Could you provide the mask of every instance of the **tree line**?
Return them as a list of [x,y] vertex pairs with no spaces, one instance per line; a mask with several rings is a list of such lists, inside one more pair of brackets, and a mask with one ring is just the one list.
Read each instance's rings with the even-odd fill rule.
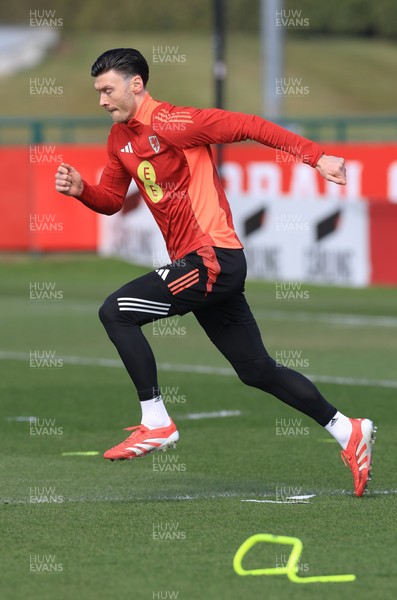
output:
[[[20,0],[12,3],[2,3],[0,7],[0,24],[31,25],[31,14],[43,24],[45,19],[58,20],[65,32],[78,31],[177,31],[207,32],[212,30],[213,18],[213,0],[114,0],[110,3],[105,0],[36,0]],[[275,19],[276,24],[287,29],[289,35],[349,35],[393,38],[397,36],[397,0],[284,0],[282,11]],[[260,0],[224,0],[227,30],[256,33],[259,29],[260,11]]]

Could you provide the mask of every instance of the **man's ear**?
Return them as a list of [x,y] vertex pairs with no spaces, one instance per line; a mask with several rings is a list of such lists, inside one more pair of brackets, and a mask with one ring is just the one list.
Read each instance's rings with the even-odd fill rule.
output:
[[141,76],[137,75],[131,79],[131,91],[135,94],[139,94],[143,91],[145,86],[144,85]]

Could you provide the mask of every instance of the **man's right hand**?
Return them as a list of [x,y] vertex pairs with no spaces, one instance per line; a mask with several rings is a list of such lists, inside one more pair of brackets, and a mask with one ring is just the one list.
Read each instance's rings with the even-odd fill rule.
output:
[[62,162],[60,166],[59,166],[55,176],[55,189],[59,192],[67,196],[79,197],[82,192],[83,188],[82,178],[78,172],[70,165]]

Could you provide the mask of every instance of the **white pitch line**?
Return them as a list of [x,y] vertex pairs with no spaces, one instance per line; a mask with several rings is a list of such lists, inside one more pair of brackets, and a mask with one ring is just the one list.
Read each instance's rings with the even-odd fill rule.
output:
[[291,311],[277,311],[271,310],[259,309],[254,311],[255,315],[274,320],[287,321],[316,322],[333,325],[343,325],[360,327],[365,326],[397,328],[397,317],[389,316],[360,315],[356,314],[326,313],[299,312]]
[[[110,496],[105,495],[101,496],[83,497],[83,496],[64,498],[64,503],[68,502],[72,503],[97,502],[117,502],[134,501],[138,502],[145,501],[188,501],[212,499],[227,498],[234,500],[240,497],[240,501],[257,502],[263,502],[263,500],[245,499],[241,499],[241,492],[214,492],[209,494],[204,493],[192,495],[161,496],[159,495],[137,496],[130,495]],[[10,497],[0,499],[0,504],[6,505],[21,504],[31,504],[30,499],[24,498],[15,499]],[[333,492],[318,492],[317,496],[353,496],[353,492],[344,490],[336,490]],[[397,495],[397,490],[369,490],[368,497],[376,495]],[[43,503],[44,506],[48,507],[50,503]],[[275,500],[270,503],[280,503]],[[52,504],[58,506],[58,502]],[[275,495],[270,493],[266,495]]]
[[239,410],[220,410],[222,411],[194,413],[190,413],[185,415],[178,416],[178,420],[196,420],[216,418],[223,418],[228,417],[239,416],[243,413]]
[[[219,411],[208,412],[194,413],[189,413],[185,415],[180,415],[176,417],[178,421],[185,420],[197,420],[219,418],[224,418],[237,416],[241,416],[242,411],[238,410],[223,410]],[[38,417],[6,417],[5,420],[10,421],[29,421],[32,419]]]
[[263,503],[286,504],[308,504],[310,503],[309,499],[314,498],[317,494],[306,494],[304,495],[289,496],[282,500],[270,500],[264,499],[266,500],[250,499],[243,499],[240,501],[245,502]]
[[[213,492],[215,493],[190,495],[162,496],[157,495],[139,496],[128,495],[112,496],[83,497],[83,496],[64,498],[64,502],[76,503],[83,502],[115,502],[134,501],[138,502],[145,501],[156,501],[160,500],[165,501],[187,501],[207,499],[230,498],[236,498],[242,494],[235,492]],[[21,499],[6,498],[0,499],[0,504],[30,504],[30,499],[20,498]],[[49,502],[42,505],[49,506]]]
[[376,380],[364,378],[357,378],[334,376],[308,374],[307,377],[312,380],[316,382],[333,384],[338,385],[349,385],[353,386],[374,387],[397,388],[397,381],[391,380]]
[[[380,387],[397,389],[397,381],[393,380],[360,378],[309,374],[304,374],[310,379],[315,382],[327,383],[337,385],[344,385],[370,387]],[[158,363],[158,369],[163,371],[197,373],[213,375],[231,376],[235,376],[234,370],[227,367],[213,367],[205,365],[173,364],[169,363]],[[64,364],[68,364],[82,366],[100,366],[114,368],[123,368],[123,365],[119,359],[97,358],[74,356],[60,356],[56,358],[62,359]],[[0,351],[0,360],[6,360],[29,361],[30,357],[29,353],[6,351]]]
[[236,375],[235,371],[229,367],[213,367],[205,365],[192,365],[182,364],[160,363],[158,366],[159,369],[165,371],[188,372],[193,372],[203,374],[212,374],[228,376],[232,375]]
[[303,495],[295,495],[287,497],[286,499],[293,500],[304,500],[312,498],[316,496],[316,494],[305,494]]
[[[101,366],[115,368],[120,368],[124,366],[119,359],[96,358],[77,356],[68,356],[58,357],[56,358],[62,359],[63,363],[81,366]],[[0,351],[0,360],[30,361],[30,353],[16,352]]]
[[5,420],[11,422],[13,421],[18,422],[29,422],[33,420],[37,420],[39,418],[35,416],[8,416],[10,417],[5,417]]
[[246,500],[240,500],[243,502],[251,502],[262,503],[283,504],[295,504],[293,505],[300,504],[310,504],[310,500],[284,500],[286,501],[280,500],[260,500],[248,499]]
[[[275,320],[285,321],[314,322],[321,323],[327,325],[338,325],[352,327],[360,327],[365,326],[374,327],[397,328],[397,317],[389,315],[371,315],[351,313],[332,313],[286,310],[275,310],[258,308],[253,311],[255,316]],[[91,313],[98,308],[98,304],[96,301],[88,300],[85,301],[67,300],[67,307],[77,311]],[[43,300],[38,300],[33,303],[48,310],[49,301]],[[10,299],[13,303],[23,303],[26,301],[18,296],[11,296]],[[62,306],[62,311],[64,306],[61,302],[57,305],[53,303],[52,310]]]

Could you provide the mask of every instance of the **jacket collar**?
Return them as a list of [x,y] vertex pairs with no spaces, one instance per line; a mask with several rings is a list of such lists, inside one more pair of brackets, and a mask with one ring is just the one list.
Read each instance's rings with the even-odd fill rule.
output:
[[137,112],[133,118],[129,120],[127,124],[130,126],[134,125],[136,121],[141,123],[147,125],[151,123],[151,116],[153,111],[160,103],[152,98],[148,91],[146,91],[144,98]]

